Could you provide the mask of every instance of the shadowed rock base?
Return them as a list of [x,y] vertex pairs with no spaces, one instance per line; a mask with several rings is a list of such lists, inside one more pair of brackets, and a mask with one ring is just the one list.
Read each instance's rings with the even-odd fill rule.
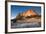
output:
[[34,23],[36,22],[32,23],[13,23],[11,24],[11,28],[32,28],[41,27],[41,24],[39,23]]

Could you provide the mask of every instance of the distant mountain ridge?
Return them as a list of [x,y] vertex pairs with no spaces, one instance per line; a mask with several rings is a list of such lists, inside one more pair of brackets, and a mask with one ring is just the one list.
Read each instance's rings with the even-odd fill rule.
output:
[[27,17],[28,16],[34,16],[39,15],[35,10],[31,9],[27,10],[24,12],[20,13],[15,17],[10,18],[13,19],[19,16]]

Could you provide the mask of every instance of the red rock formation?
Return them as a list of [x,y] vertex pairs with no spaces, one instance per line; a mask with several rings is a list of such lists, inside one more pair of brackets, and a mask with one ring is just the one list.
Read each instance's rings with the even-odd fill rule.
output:
[[29,10],[25,11],[25,12],[21,14],[21,16],[25,16],[25,17],[29,16],[33,16],[38,15],[32,10]]

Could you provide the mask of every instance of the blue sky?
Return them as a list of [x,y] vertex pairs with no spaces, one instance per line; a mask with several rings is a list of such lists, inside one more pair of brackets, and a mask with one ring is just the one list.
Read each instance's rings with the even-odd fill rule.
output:
[[26,12],[24,11],[31,9],[35,10],[38,14],[41,14],[41,7],[39,6],[21,6],[15,5],[11,5],[11,17],[15,17],[18,13]]

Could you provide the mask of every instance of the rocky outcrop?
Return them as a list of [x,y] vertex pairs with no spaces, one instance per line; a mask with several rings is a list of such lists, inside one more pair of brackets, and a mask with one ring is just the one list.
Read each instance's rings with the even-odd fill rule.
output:
[[11,28],[28,28],[37,27],[41,27],[41,16],[37,14],[37,13],[32,10],[28,10],[22,13],[20,13],[16,16],[17,17],[11,20],[12,21],[11,26]]
[[28,10],[24,12],[17,15],[17,17],[12,20],[14,22],[21,23],[25,22],[23,23],[27,23],[38,22],[36,23],[41,22],[41,16],[37,14],[37,13],[32,10]]
[[29,16],[33,16],[37,15],[34,11],[30,9],[31,10],[26,10],[26,11],[20,14],[20,15],[25,17]]

